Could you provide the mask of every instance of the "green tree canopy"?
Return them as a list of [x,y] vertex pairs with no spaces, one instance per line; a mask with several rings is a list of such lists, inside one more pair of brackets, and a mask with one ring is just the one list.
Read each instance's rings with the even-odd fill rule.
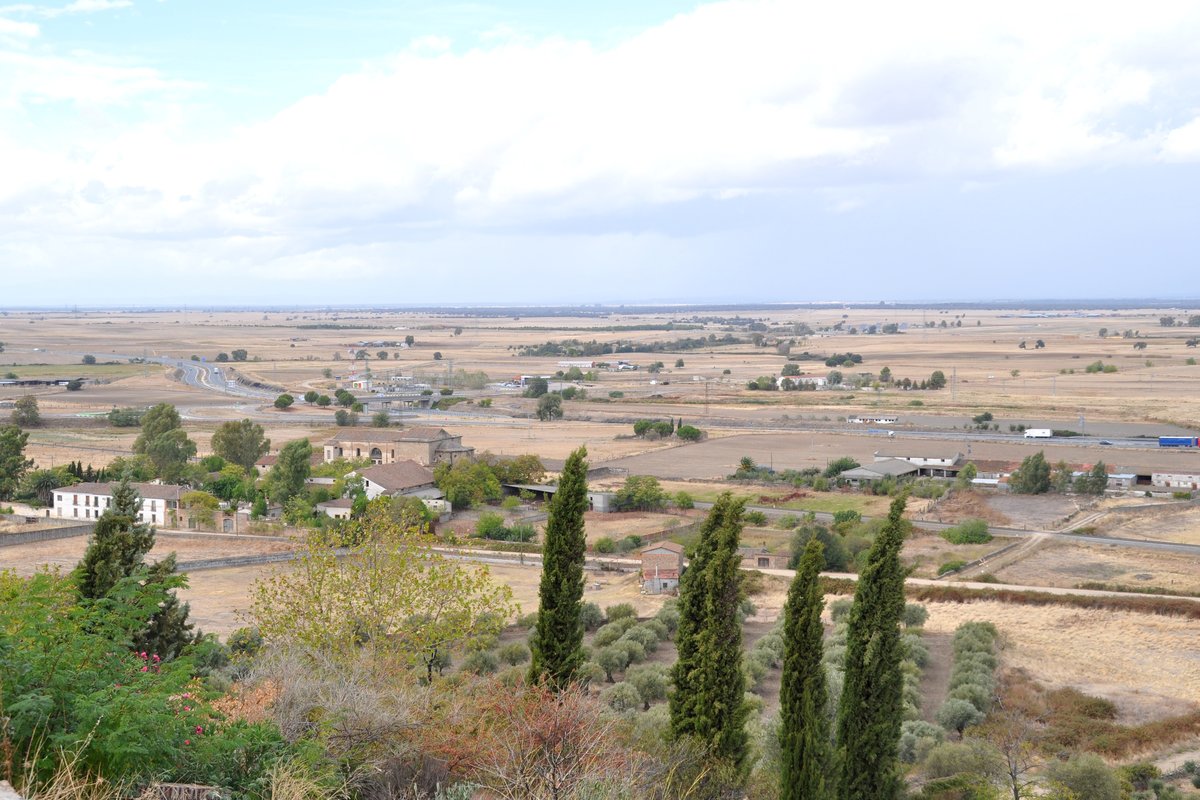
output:
[[825,800],[832,795],[826,791],[825,779],[831,763],[829,723],[826,715],[827,693],[823,660],[823,624],[820,617],[825,602],[818,577],[824,564],[824,549],[819,539],[811,537],[804,549],[785,604],[783,633],[785,648],[780,695],[781,800]]
[[212,450],[228,462],[238,465],[248,471],[254,468],[255,463],[269,451],[270,440],[265,438],[263,427],[249,419],[238,421],[230,421],[221,424],[214,433],[212,439]]
[[273,501],[282,504],[304,490],[305,482],[311,471],[312,446],[307,438],[286,443],[281,450],[268,478],[268,483]]
[[1025,458],[1019,468],[1010,475],[1009,483],[1012,492],[1027,494],[1036,494],[1048,492],[1051,487],[1050,474],[1051,470],[1043,451],[1039,452]]
[[35,427],[41,424],[41,421],[37,398],[31,395],[26,395],[16,400],[11,415],[11,420],[14,425],[21,427]]
[[33,464],[32,459],[25,459],[24,450],[29,436],[16,425],[0,426],[0,499],[9,499],[13,497],[24,474]]

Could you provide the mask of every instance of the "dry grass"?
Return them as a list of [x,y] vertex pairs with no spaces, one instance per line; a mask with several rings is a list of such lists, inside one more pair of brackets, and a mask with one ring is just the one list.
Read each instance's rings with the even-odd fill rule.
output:
[[1200,558],[1183,554],[1138,550],[1122,547],[1064,542],[1047,542],[1032,556],[993,570],[999,582],[1036,586],[1073,588],[1082,583],[1095,582],[1136,587],[1161,587],[1174,592],[1200,592]]

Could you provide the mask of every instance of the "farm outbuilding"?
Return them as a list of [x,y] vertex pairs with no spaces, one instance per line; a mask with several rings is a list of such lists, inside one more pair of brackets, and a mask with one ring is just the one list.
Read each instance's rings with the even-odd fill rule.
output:
[[643,591],[648,594],[659,594],[677,591],[684,564],[684,547],[668,540],[644,547],[641,551],[641,567],[643,586]]

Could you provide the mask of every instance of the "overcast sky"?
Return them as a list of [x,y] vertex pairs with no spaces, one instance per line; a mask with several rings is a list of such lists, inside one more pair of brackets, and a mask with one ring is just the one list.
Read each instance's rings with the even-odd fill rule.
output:
[[893,2],[673,2],[669,0],[446,2],[435,0],[65,0],[4,5],[0,0],[0,304],[313,303],[498,303],[963,299],[1082,297],[1200,296],[1200,13],[1198,2]]

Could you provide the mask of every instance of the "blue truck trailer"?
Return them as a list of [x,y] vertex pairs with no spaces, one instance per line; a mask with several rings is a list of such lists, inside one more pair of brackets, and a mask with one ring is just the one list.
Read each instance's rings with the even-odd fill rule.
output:
[[1200,437],[1187,437],[1165,436],[1160,436],[1158,440],[1160,447],[1200,447]]

